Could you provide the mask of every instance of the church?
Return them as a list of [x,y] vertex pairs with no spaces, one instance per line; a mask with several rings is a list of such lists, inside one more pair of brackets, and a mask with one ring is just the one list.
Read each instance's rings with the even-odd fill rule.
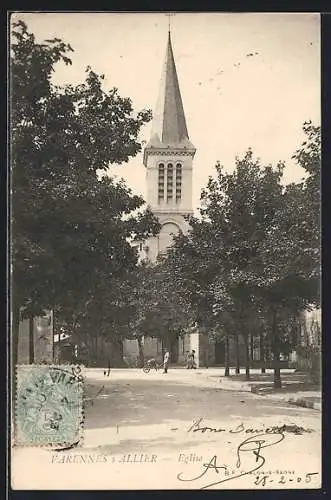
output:
[[[162,71],[159,93],[156,108],[154,112],[150,139],[144,148],[143,162],[146,169],[146,202],[160,222],[161,229],[158,235],[149,239],[143,243],[137,244],[140,260],[147,259],[152,263],[156,261],[158,255],[171,245],[174,235],[181,231],[185,234],[189,228],[184,216],[193,214],[192,197],[193,163],[196,150],[189,137],[174,57],[170,31],[169,31],[164,65]],[[207,365],[211,348],[207,345],[202,346],[202,335],[194,331],[176,340],[171,346],[167,346],[171,352],[171,362],[181,364],[185,362],[187,352],[194,349],[196,353],[197,365],[202,357]],[[162,356],[162,347],[156,339],[144,338],[144,353],[146,357],[157,356]],[[136,341],[125,340],[124,353],[129,358],[138,355]]]

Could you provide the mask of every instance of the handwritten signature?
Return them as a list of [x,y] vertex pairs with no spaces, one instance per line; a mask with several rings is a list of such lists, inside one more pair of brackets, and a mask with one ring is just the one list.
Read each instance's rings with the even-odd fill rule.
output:
[[264,433],[254,436],[249,437],[240,443],[237,449],[236,456],[237,454],[236,468],[239,469],[242,463],[242,453],[251,453],[255,458],[255,466],[246,471],[242,471],[237,474],[231,474],[231,476],[227,477],[229,473],[227,464],[218,465],[218,458],[215,454],[208,463],[203,464],[204,471],[197,476],[190,478],[185,478],[183,471],[177,475],[177,479],[181,481],[195,481],[206,475],[211,470],[218,474],[223,470],[224,476],[222,479],[210,483],[202,487],[201,489],[206,489],[221,483],[241,477],[256,471],[263,467],[266,461],[261,452],[264,448],[268,448],[277,444],[284,440],[285,436],[282,432],[275,433]]
[[295,424],[284,424],[280,426],[264,427],[264,426],[260,428],[246,427],[242,422],[234,428],[229,429],[218,427],[219,428],[202,425],[203,419],[202,417],[197,420],[194,420],[192,425],[188,428],[187,432],[199,432],[203,434],[206,433],[219,433],[228,431],[232,434],[238,434],[242,433],[249,434],[271,434],[288,433],[299,434],[315,432],[309,428],[306,429]]

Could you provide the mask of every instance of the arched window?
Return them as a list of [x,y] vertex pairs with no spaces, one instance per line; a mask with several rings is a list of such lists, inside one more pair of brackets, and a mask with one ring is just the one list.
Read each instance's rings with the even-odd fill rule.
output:
[[158,177],[158,198],[159,204],[163,199],[164,201],[164,189],[165,173],[164,164],[160,163],[162,164],[159,164]]
[[167,201],[168,203],[172,201],[173,197],[173,166],[170,162],[167,166]]
[[171,222],[167,222],[161,227],[159,235],[159,253],[163,252],[172,245],[173,241],[173,237],[179,233],[179,228],[175,223]]
[[176,168],[176,202],[178,202],[182,199],[181,198],[182,192],[181,194],[182,188],[182,165],[179,163],[177,163]]

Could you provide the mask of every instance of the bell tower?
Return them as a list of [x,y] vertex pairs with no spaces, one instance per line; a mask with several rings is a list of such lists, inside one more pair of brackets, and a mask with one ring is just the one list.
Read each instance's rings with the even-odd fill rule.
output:
[[172,47],[170,30],[169,30],[165,61],[162,72],[161,81],[158,99],[153,119],[151,137],[144,150],[144,164],[146,168],[147,202],[154,214],[158,217],[162,227],[158,236],[148,240],[147,245],[149,260],[154,261],[159,253],[164,251],[171,244],[173,235],[181,231],[186,232],[188,228],[187,223],[184,218],[185,215],[193,214],[192,201],[192,186],[193,160],[196,150],[194,146],[189,139]]

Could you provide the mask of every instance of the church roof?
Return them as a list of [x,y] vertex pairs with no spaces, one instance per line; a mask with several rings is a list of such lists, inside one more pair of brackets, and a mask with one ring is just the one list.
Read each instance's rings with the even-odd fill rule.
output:
[[165,61],[162,74],[158,100],[153,119],[151,137],[147,147],[165,148],[169,147],[180,148],[195,149],[189,139],[184,111],[179,85],[171,41],[170,31],[169,33]]

